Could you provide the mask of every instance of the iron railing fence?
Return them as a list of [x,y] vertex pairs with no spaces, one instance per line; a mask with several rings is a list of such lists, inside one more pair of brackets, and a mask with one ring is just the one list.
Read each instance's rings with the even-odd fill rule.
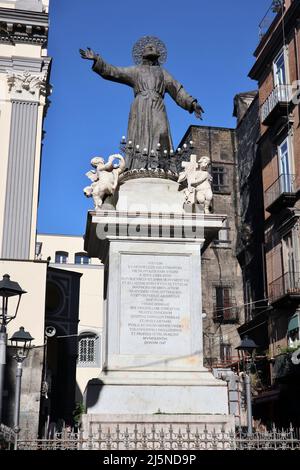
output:
[[9,450],[13,448],[14,447],[15,439],[15,434],[14,430],[7,426],[3,424],[0,424],[0,450]]
[[113,427],[104,428],[99,423],[88,436],[81,432],[70,431],[65,429],[61,432],[57,433],[50,439],[35,439],[27,437],[18,439],[18,450],[146,450],[263,450],[300,450],[299,432],[291,427],[287,430],[279,430],[274,427],[271,431],[255,432],[250,435],[242,432],[209,430],[206,426],[200,431],[184,424],[179,428],[170,424],[166,429],[157,424],[152,424],[150,429],[137,424],[129,428],[121,428],[118,424]]
[[300,272],[291,271],[287,272],[272,282],[269,286],[269,296],[270,302],[274,302],[286,295],[296,295],[300,296]]
[[283,193],[289,194],[294,193],[295,189],[295,184],[296,176],[293,174],[282,174],[265,190],[265,207],[267,208],[271,206]]
[[255,432],[248,436],[247,433],[236,433],[235,438],[236,446],[236,450],[300,450],[299,429],[295,430],[292,426],[287,430],[280,430],[273,427],[271,431],[259,432]]

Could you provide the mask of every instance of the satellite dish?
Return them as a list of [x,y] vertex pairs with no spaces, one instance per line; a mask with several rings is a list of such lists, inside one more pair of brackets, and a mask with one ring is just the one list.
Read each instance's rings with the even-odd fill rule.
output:
[[300,348],[299,348],[292,354],[291,359],[292,363],[295,365],[299,365],[300,363]]

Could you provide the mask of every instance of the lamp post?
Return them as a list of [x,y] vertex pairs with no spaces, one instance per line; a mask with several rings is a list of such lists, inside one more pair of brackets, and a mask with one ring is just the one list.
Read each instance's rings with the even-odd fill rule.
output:
[[14,422],[14,430],[16,434],[15,447],[15,451],[17,447],[17,437],[20,430],[19,424],[20,416],[20,409],[21,387],[22,369],[24,360],[28,357],[29,351],[31,348],[31,343],[34,338],[30,334],[30,333],[24,330],[24,327],[20,327],[20,329],[16,332],[13,335],[10,339],[11,343],[16,349],[16,354],[14,357],[17,362],[16,376],[15,397]]
[[[2,406],[3,400],[4,380],[4,376],[6,360],[7,332],[7,324],[16,317],[22,295],[27,292],[22,289],[18,283],[10,280],[10,276],[7,274],[5,274],[0,282],[0,303],[2,297],[2,305],[0,305],[0,424],[2,420]],[[12,309],[8,309],[8,300],[12,297],[18,297],[16,306]]]
[[252,408],[251,385],[251,381],[248,366],[247,359],[251,356],[251,362],[253,362],[253,354],[256,348],[258,347],[255,342],[246,335],[241,341],[241,344],[236,348],[239,354],[242,353],[242,358],[245,365],[244,377],[245,383],[246,394],[247,412],[247,423],[248,435],[252,435]]

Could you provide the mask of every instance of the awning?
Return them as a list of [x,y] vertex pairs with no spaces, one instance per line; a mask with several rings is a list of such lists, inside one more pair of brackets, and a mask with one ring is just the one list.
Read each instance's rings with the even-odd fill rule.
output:
[[288,332],[289,332],[298,328],[299,328],[299,314],[298,312],[294,314],[289,321],[288,326]]
[[260,393],[258,396],[253,399],[254,404],[259,404],[263,403],[276,401],[279,400],[280,396],[280,390],[278,389],[274,389],[276,390],[271,390]]

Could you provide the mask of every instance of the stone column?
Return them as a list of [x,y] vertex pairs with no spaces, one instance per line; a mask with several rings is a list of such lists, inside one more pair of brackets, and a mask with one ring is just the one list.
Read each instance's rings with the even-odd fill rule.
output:
[[46,85],[46,77],[44,73],[32,73],[26,72],[20,73],[10,72],[7,77],[9,93],[11,104],[11,116],[6,188],[1,255],[2,258],[25,259],[34,258],[34,236],[32,227],[36,213],[39,172],[39,164],[36,160],[40,158],[40,148],[36,147],[40,145],[41,133],[41,115]]

